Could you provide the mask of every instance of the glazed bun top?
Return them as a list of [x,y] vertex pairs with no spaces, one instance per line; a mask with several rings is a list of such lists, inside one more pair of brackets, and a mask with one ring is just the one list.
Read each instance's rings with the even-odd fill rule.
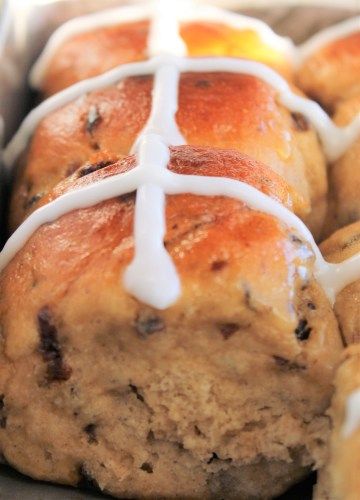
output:
[[[294,189],[279,175],[275,173],[266,165],[236,150],[194,146],[170,146],[170,160],[167,167],[170,171],[183,175],[190,175],[231,178],[249,184],[270,197],[276,200],[290,210],[298,209],[301,200]],[[37,206],[41,206],[71,190],[80,188],[88,184],[119,174],[124,174],[137,166],[136,155],[129,155],[120,160],[108,161],[92,165],[87,163],[80,167],[70,176],[62,182],[58,183],[43,199],[38,201]]]
[[[149,34],[149,21],[139,21],[131,23],[127,23],[99,28],[70,37],[56,50],[46,70],[41,87],[43,94],[49,96],[77,82],[103,73],[119,65],[148,59],[147,46]],[[180,34],[186,45],[188,56],[225,56],[246,58],[264,63],[272,67],[286,76],[291,74],[291,65],[286,55],[270,46],[260,38],[259,34],[250,27],[242,30],[220,23],[212,22],[199,21],[193,22],[181,23]]]
[[[262,64],[236,59],[215,57],[223,55],[238,55],[237,46],[244,48],[255,35],[260,43],[260,31],[251,28],[257,21],[253,20],[240,32],[232,27],[196,21],[185,28],[178,14],[168,12],[166,17],[160,9],[151,16],[151,26],[145,21],[102,27],[104,38],[123,29],[118,46],[125,59],[110,62],[118,69],[92,80],[83,81],[46,101],[31,113],[10,145],[6,157],[11,164],[23,152],[12,204],[11,219],[13,228],[25,221],[8,242],[5,261],[9,263],[28,236],[41,225],[78,208],[78,199],[83,207],[116,196],[136,190],[157,192],[157,196],[145,195],[142,217],[137,207],[137,219],[143,226],[140,233],[147,231],[164,259],[157,255],[155,261],[172,276],[168,281],[177,290],[171,298],[167,287],[162,287],[161,303],[146,296],[151,287],[143,284],[144,273],[135,268],[136,286],[142,287],[139,296],[128,286],[128,291],[138,299],[163,308],[181,294],[175,268],[161,243],[166,218],[165,195],[185,193],[201,196],[217,195],[248,201],[248,205],[269,214],[275,214],[279,224],[297,229],[312,248],[316,263],[316,274],[330,300],[342,284],[340,266],[332,279],[332,267],[323,260],[312,236],[320,233],[326,208],[327,183],[324,156],[312,126],[316,128],[328,159],[338,158],[348,146],[356,132],[356,126],[345,130],[335,126],[329,117],[317,104],[302,97],[300,92],[274,71]],[[211,179],[185,179],[186,175],[170,175],[167,168],[170,145],[187,144],[192,147],[237,149],[264,163],[291,187],[294,214],[252,188],[250,184],[233,182],[231,175],[214,183]],[[89,172],[105,169],[128,155],[132,151],[137,152],[137,169],[125,177],[131,181],[106,182],[66,197],[48,207],[44,204],[57,184],[79,169]],[[78,33],[63,42],[47,61],[46,74],[57,61],[68,61],[73,71],[77,72],[77,64],[88,64],[80,58],[62,57],[61,52],[66,44],[76,48],[76,39],[91,36],[99,49],[94,58],[103,61],[101,37],[94,37],[97,29]],[[259,60],[266,52],[253,40],[251,44]],[[201,43],[210,57],[190,59],[185,56],[202,53]],[[55,79],[58,83],[68,71],[64,68]],[[124,66],[126,62],[135,58],[143,62]],[[104,54],[112,51],[113,42],[104,47]],[[96,74],[106,70],[95,62]],[[147,247],[140,238],[141,255]],[[120,43],[122,37],[126,40],[129,50]],[[131,36],[132,30],[136,31],[134,47]],[[159,210],[159,217],[146,216]],[[43,209],[25,218],[39,206]],[[296,215],[301,217],[310,227],[305,226]],[[87,76],[83,73],[75,82]],[[87,196],[98,191],[94,198]],[[220,43],[221,35],[227,41]],[[146,56],[155,56],[146,62]],[[57,47],[50,42],[48,48]]]
[[[247,75],[217,72],[213,73],[182,73],[180,82],[178,110],[175,118],[186,143],[193,145],[236,149],[266,164],[285,179],[297,192],[299,202],[296,206],[296,213],[303,217],[310,213],[315,203],[326,194],[325,163],[319,142],[311,125],[301,114],[291,112],[278,102],[276,91],[268,84],[255,77]],[[120,158],[128,154],[147,121],[151,110],[151,95],[154,79],[148,75],[124,79],[118,85],[92,92],[51,113],[43,119],[35,131],[29,146],[28,154],[23,159],[24,169],[15,191],[12,225],[16,227],[33,208],[33,201],[45,194],[60,181],[86,162],[92,164]]]
[[301,66],[297,75],[297,80],[301,88],[310,96],[318,101],[332,112],[338,102],[342,100],[348,99],[360,93],[360,26],[359,31],[335,40],[316,51],[307,58]]
[[[174,261],[182,283],[182,296],[168,312],[176,314],[191,309],[190,304],[195,303],[219,314],[219,304],[222,304],[222,318],[238,309],[241,301],[251,300],[252,307],[269,315],[289,333],[296,328],[296,292],[312,274],[313,254],[308,246],[294,230],[287,227],[275,217],[249,208],[242,202],[227,197],[184,194],[167,196],[165,246]],[[39,283],[34,293],[41,300],[56,300],[73,279],[79,279],[77,286],[86,288],[86,281],[97,282],[103,280],[103,289],[112,290],[117,300],[123,301],[122,309],[133,308],[136,302],[124,289],[121,277],[133,255],[133,242],[134,192],[86,208],[69,212],[54,223],[45,225],[38,229],[5,269],[3,275],[7,295],[16,303],[19,289],[25,293],[33,279]],[[291,210],[297,206],[297,196],[284,180],[264,165],[236,151],[188,146],[171,147],[170,171],[178,174],[229,178],[242,181],[258,189]],[[83,166],[37,203],[37,207],[44,205],[64,194],[134,168],[136,161],[134,155],[107,165]],[[295,335],[291,332],[289,340],[284,341],[284,349],[298,349]],[[21,280],[7,279],[20,272],[22,276]],[[264,335],[271,344],[272,332],[266,331]]]

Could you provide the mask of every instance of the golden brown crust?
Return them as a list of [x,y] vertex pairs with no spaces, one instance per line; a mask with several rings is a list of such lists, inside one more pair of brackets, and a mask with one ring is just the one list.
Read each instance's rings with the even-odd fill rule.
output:
[[[297,203],[296,193],[282,178],[263,165],[236,151],[186,146],[173,148],[169,168],[178,173],[227,177],[243,181],[259,189],[283,203],[290,209]],[[267,215],[259,213],[253,215],[237,200],[219,198],[217,202],[224,210],[225,218],[233,211],[236,218],[239,212],[246,222],[240,224],[243,228],[235,238],[240,240],[232,250],[236,252],[233,262],[239,264],[241,258],[249,259],[247,270],[259,268],[261,259],[273,248],[275,255],[280,248],[276,245],[263,245],[266,233],[271,238],[277,239],[284,232],[280,224]],[[88,184],[117,173],[122,173],[135,166],[135,157],[129,157],[89,173],[86,166],[81,168],[73,175],[55,187],[49,195],[35,203],[35,207],[45,204],[65,192]],[[168,220],[173,217],[169,214],[173,210],[185,217],[189,225],[202,214],[206,215],[215,202],[209,197],[199,197],[186,194],[168,197]],[[216,245],[211,249],[196,242],[198,249],[202,251],[201,257],[189,249],[183,256],[175,255],[174,257],[183,272],[192,274],[196,265],[199,269],[204,265],[206,269],[211,267],[211,258],[220,237],[224,246],[227,240],[224,226],[220,221],[218,226],[215,218],[210,225],[218,227],[219,234],[213,234],[211,246]],[[123,202],[114,200],[103,203],[105,214],[114,211],[123,210]],[[254,241],[260,253],[258,262],[252,253],[247,251],[250,241]],[[126,239],[131,236],[131,219],[127,224],[119,222],[121,233],[126,232]],[[283,291],[287,290],[282,284],[285,272],[279,269],[277,283],[273,285]],[[69,214],[61,219],[72,218],[82,224],[83,219],[75,214]],[[101,213],[100,207],[90,207],[84,211],[91,213]],[[231,230],[228,234],[230,248],[235,235]],[[284,252],[288,245],[288,236],[283,240]],[[114,231],[114,239],[116,236],[116,227],[108,228],[108,232]],[[176,240],[170,229],[169,240]],[[198,265],[188,262],[193,258],[198,261]],[[278,264],[287,266],[286,262],[279,259]],[[99,215],[99,219],[107,219],[108,215]],[[252,227],[251,221],[254,216],[257,221]],[[59,236],[63,229],[56,225]],[[49,255],[49,273],[52,266]],[[79,258],[82,251],[82,244],[79,248]],[[79,228],[79,234],[84,234],[84,230]],[[131,253],[126,251],[128,261]],[[44,241],[44,250],[48,245]],[[90,240],[85,244],[91,246]],[[42,233],[45,228],[38,230]]]
[[[280,221],[231,198],[188,195],[167,196],[165,245],[178,270],[182,288],[180,299],[165,312],[141,304],[123,288],[123,273],[133,257],[134,192],[73,212],[39,228],[0,275],[0,447],[6,459],[25,474],[73,485],[86,478],[117,497],[225,498],[250,500],[277,496],[313,468],[323,467],[329,430],[327,410],[333,389],[332,382],[343,346],[334,312],[313,274],[314,257],[307,243]],[[185,175],[227,177],[248,183],[294,211],[319,235],[325,211],[327,184],[324,158],[316,134],[301,114],[292,114],[279,103],[274,89],[252,76],[223,73],[181,75],[177,123],[189,146],[172,147],[169,170]],[[47,116],[39,125],[24,156],[12,202],[11,219],[15,228],[28,214],[65,193],[131,169],[137,161],[128,153],[150,114],[152,78],[145,76],[126,79],[117,85],[90,93]],[[146,58],[147,21],[93,31],[73,37],[60,48],[45,77],[44,90],[46,95],[117,65]],[[254,32],[233,30],[220,24],[190,23],[180,30],[191,55],[238,55],[264,61],[287,73],[288,65],[281,55],[265,46]],[[337,41],[315,86],[330,104],[352,92],[357,53],[352,42]],[[346,342],[356,342],[360,324],[357,308],[357,283],[339,293],[335,308]],[[322,247],[329,260],[343,259],[360,247],[360,227],[356,224],[332,236]],[[339,371],[333,409],[335,426],[331,447],[342,446],[336,434],[344,402],[346,361]],[[358,461],[340,449],[341,463],[328,468],[334,491],[345,491],[341,476],[346,468],[355,472]],[[357,151],[357,144],[341,159],[332,183],[338,191],[351,184],[349,166]],[[334,84],[322,84],[347,51],[351,73]],[[350,99],[338,109],[339,124],[353,113]],[[336,216],[350,208],[340,200]],[[85,49],[93,54],[88,60],[78,57]],[[309,69],[306,64],[302,76],[306,81]],[[353,202],[357,190],[350,188]],[[351,202],[348,190],[343,199]]]
[[[327,189],[325,163],[316,134],[303,117],[292,114],[277,102],[275,91],[271,87],[255,77],[225,73],[198,74],[190,73],[182,75],[180,86],[179,105],[177,120],[180,130],[189,144],[196,145],[238,149],[269,166],[297,190],[300,202],[294,209],[300,216],[309,218],[311,228],[318,233],[321,227],[326,205],[325,197]],[[137,136],[145,124],[150,112],[152,77],[128,78],[116,86],[93,92],[52,113],[41,122],[34,134],[26,157],[24,169],[16,188],[12,208],[12,226],[17,225],[32,208],[33,201],[45,194],[60,181],[81,165],[87,162],[94,164],[100,161],[114,160],[128,153]],[[95,122],[89,126],[88,116],[96,117]]]
[[[294,239],[282,225],[272,217],[262,213],[248,210],[244,204],[233,199],[202,197],[186,194],[167,197],[167,216],[168,232],[165,239],[167,247],[173,257],[181,277],[202,284],[202,275],[206,279],[213,262],[217,260],[223,251],[231,263],[222,274],[235,277],[236,269],[241,272],[244,284],[252,275],[251,282],[255,278],[264,300],[270,299],[268,271],[275,277],[271,280],[273,292],[280,300],[278,307],[289,321],[292,315],[289,305],[294,280],[287,278],[289,263],[303,255],[308,266],[312,266],[311,252],[305,250],[307,245]],[[63,272],[56,278],[59,269],[55,265],[55,261],[65,262],[70,266],[70,261],[86,263],[82,256],[91,254],[97,260],[102,260],[107,245],[107,252],[117,247],[116,259],[119,274],[130,261],[132,254],[131,248],[133,197],[126,196],[115,200],[110,200],[99,205],[65,215],[54,224],[47,225],[39,229],[6,270],[5,274],[30,251],[34,258],[40,261],[49,282],[65,279]],[[291,192],[282,179],[262,165],[235,151],[220,150],[183,146],[172,149],[172,161],[169,167],[177,173],[226,176],[244,181],[260,189],[291,207]],[[84,176],[80,170],[62,184],[58,185],[42,203],[47,202],[68,191],[117,173],[123,172],[134,165],[134,158],[129,158]],[[50,240],[67,240],[67,234],[77,238],[71,246],[63,245],[54,250],[53,257],[49,251]],[[189,240],[185,237],[189,230],[194,231],[199,235]],[[70,275],[76,275],[80,270],[71,269]],[[186,251],[178,251],[185,243]],[[97,252],[99,245],[103,248],[101,254]],[[200,220],[200,227],[196,228],[196,220]],[[123,248],[123,241],[130,242]],[[37,269],[33,261],[30,267]],[[123,298],[127,302],[134,300]]]
[[[353,120],[360,110],[360,31],[337,40],[327,45],[310,56],[299,70],[296,80],[302,89],[334,113],[334,121],[340,126],[346,126]],[[359,161],[360,153],[360,140],[356,140],[339,159],[329,168],[329,206],[322,237],[326,237],[330,235],[337,229],[358,220],[360,216],[360,206],[358,193],[360,189]]]
[[[290,210],[294,210],[301,202],[295,190],[290,186],[278,175],[266,166],[248,156],[243,154],[236,150],[215,148],[208,148],[192,146],[178,147],[170,147],[171,156],[168,166],[169,170],[182,175],[191,175],[217,177],[225,177],[241,181],[250,185],[281,203]],[[74,174],[55,186],[50,194],[40,200],[35,206],[41,206],[72,189],[76,189],[105,178],[111,176],[127,172],[136,166],[136,157],[132,155],[126,157],[121,160],[97,165],[95,169],[86,165],[78,169]]]
[[[360,199],[359,195],[360,189],[360,138],[358,138],[336,162],[329,168],[329,205],[327,217],[324,226],[324,236],[330,235],[337,229],[352,223],[360,219]],[[350,123],[360,111],[360,94],[352,98],[344,100],[337,105],[334,120],[339,126],[344,126]]]
[[42,86],[42,90],[47,97],[77,82],[100,74],[118,65],[144,60],[147,56],[146,52],[149,21],[141,21],[132,23],[125,23],[120,25],[100,28],[74,36],[63,44],[56,52],[51,62],[47,68]]
[[[143,305],[127,294],[122,285],[122,275],[133,254],[133,195],[120,197],[66,215],[40,228],[1,274],[0,315],[2,328],[0,392],[4,394],[2,412],[7,421],[0,429],[0,445],[6,459],[22,471],[35,477],[76,485],[81,475],[90,476],[100,487],[120,497],[145,497],[238,498],[264,498],[277,495],[309,470],[322,464],[329,423],[324,415],[332,392],[331,380],[342,346],[336,322],[324,293],[312,277],[313,256],[305,242],[273,217],[250,209],[234,199],[185,195],[167,196],[167,231],[164,244],[177,265],[183,293],[175,305],[162,312]],[[184,146],[172,149],[170,169],[181,174],[220,175],[243,180],[290,206],[291,192],[277,173],[237,152]],[[81,169],[58,186],[45,202],[69,190],[131,168],[135,159],[127,158],[86,175]]]
[[314,53],[309,57],[299,69],[297,77],[297,81],[300,87],[309,95],[331,110],[333,110],[339,101],[353,97],[360,93],[360,31],[337,40]]
[[[133,23],[128,23],[111,27],[104,27],[74,36],[65,42],[57,51],[48,66],[42,86],[42,90],[47,97],[79,81],[102,73],[116,66],[126,63],[147,59],[146,51],[149,23],[145,21]],[[227,56],[242,57],[263,62],[288,75],[290,74],[290,65],[285,56],[266,45],[254,31],[248,30],[237,30],[219,23],[199,22],[183,23],[181,32],[190,56]],[[87,53],[86,59],[82,56]]]

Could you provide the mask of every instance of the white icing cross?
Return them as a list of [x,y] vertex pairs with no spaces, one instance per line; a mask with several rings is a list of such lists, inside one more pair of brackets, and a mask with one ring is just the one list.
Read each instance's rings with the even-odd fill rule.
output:
[[263,80],[277,90],[279,99],[290,111],[302,113],[318,132],[328,159],[333,161],[341,156],[360,134],[360,114],[349,124],[344,127],[338,127],[317,103],[294,93],[286,80],[273,70],[265,65],[254,61],[226,57],[208,58],[182,58],[167,55],[154,57],[146,61],[122,65],[98,76],[79,82],[49,98],[32,110],[24,120],[19,129],[6,148],[3,157],[5,165],[9,168],[14,164],[19,154],[23,151],[37,126],[47,115],[88,92],[117,83],[120,80],[128,77],[155,73],[158,68],[165,64],[176,65],[181,72],[215,72],[219,71],[251,75]]
[[[43,52],[33,67],[30,76],[30,83],[35,89],[40,87],[48,65],[58,49],[65,41],[75,35],[87,32],[93,29],[149,19],[152,19],[152,28],[148,42],[148,55],[152,56],[165,53],[176,55],[186,55],[186,48],[184,42],[178,35],[178,30],[176,26],[177,22],[194,22],[198,21],[221,22],[235,29],[251,29],[258,34],[264,43],[283,54],[290,60],[295,54],[295,47],[289,38],[277,36],[267,24],[257,19],[224,10],[217,7],[204,4],[200,4],[193,0],[153,0],[140,5],[124,6],[74,18],[60,26],[50,38]],[[167,38],[165,45],[158,43],[160,30],[165,33]],[[157,23],[162,23],[158,27]]]
[[346,404],[345,421],[342,430],[342,434],[344,438],[349,438],[354,432],[360,428],[360,389],[356,390],[348,398]]
[[159,135],[145,134],[142,139],[138,154],[139,167],[143,172],[143,177],[137,188],[135,211],[135,224],[134,228],[135,240],[135,255],[133,260],[126,270],[124,276],[124,285],[128,292],[143,302],[160,309],[165,309],[174,303],[180,295],[180,281],[174,264],[164,245],[164,239],[166,230],[164,181],[166,177],[165,171],[170,158],[169,148]]
[[[336,127],[325,112],[315,103],[293,93],[286,81],[271,69],[259,63],[230,58],[185,58],[176,56],[184,49],[178,27],[178,4],[166,7],[164,19],[160,10],[153,10],[152,27],[149,39],[154,57],[148,61],[125,65],[94,78],[79,83],[50,98],[30,113],[5,151],[4,158],[9,168],[27,143],[34,129],[45,115],[88,91],[117,82],[121,78],[143,74],[154,74],[153,102],[150,117],[144,129],[134,144],[133,149],[137,156],[137,167],[124,174],[119,174],[84,187],[68,192],[32,213],[13,234],[6,244],[0,256],[0,268],[4,268],[32,235],[42,224],[53,221],[73,210],[84,208],[133,191],[137,191],[135,211],[135,257],[124,273],[124,284],[127,290],[140,300],[159,309],[164,309],[175,303],[180,294],[180,281],[174,265],[163,243],[166,228],[165,211],[165,195],[185,193],[208,196],[227,196],[243,201],[251,208],[272,215],[294,229],[311,244],[316,258],[315,274],[333,303],[337,292],[348,283],[360,278],[360,253],[338,265],[325,262],[309,230],[297,216],[276,201],[248,184],[230,178],[182,175],[171,172],[167,169],[170,155],[168,146],[185,144],[176,122],[175,116],[178,106],[178,93],[180,73],[184,71],[204,72],[221,71],[250,74],[262,79],[278,91],[280,101],[290,109],[304,114],[317,129],[329,158],[335,158],[344,152],[360,131],[360,119],[343,128]],[[169,27],[171,27],[171,35],[169,43]]]

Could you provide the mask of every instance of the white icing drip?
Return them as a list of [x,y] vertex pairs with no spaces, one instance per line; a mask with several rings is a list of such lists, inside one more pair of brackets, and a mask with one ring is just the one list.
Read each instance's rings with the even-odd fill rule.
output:
[[[292,110],[302,112],[317,128],[330,156],[340,155],[340,144],[349,141],[350,132],[337,128],[320,108],[310,101],[294,94],[284,79],[265,66],[257,63],[226,58],[186,60],[175,57],[161,56],[146,62],[123,66],[98,77],[79,83],[48,100],[30,114],[9,146],[5,156],[8,163],[14,160],[26,143],[34,128],[46,114],[87,91],[111,84],[123,77],[139,74],[155,73],[152,111],[148,122],[134,146],[138,160],[138,166],[126,173],[117,175],[65,194],[32,213],[9,239],[0,256],[0,269],[4,268],[38,228],[45,223],[53,221],[73,210],[84,208],[132,191],[137,190],[135,214],[135,257],[123,276],[125,287],[140,300],[160,309],[168,307],[178,299],[180,292],[180,283],[175,267],[163,244],[166,226],[165,213],[165,194],[178,194],[186,192],[198,195],[231,197],[244,202],[251,208],[270,214],[300,233],[312,246],[315,257],[315,273],[332,302],[337,291],[350,282],[360,278],[360,254],[340,264],[330,264],[325,262],[310,232],[301,220],[279,203],[251,186],[233,179],[174,174],[167,169],[170,144],[182,144],[184,141],[177,127],[175,115],[177,109],[179,76],[181,71],[226,71],[250,74],[261,78],[278,90],[280,100]],[[176,32],[168,49],[161,50],[167,43],[168,24],[159,19],[161,12],[157,12],[153,20],[151,36],[152,51],[161,54],[180,50],[176,20],[171,25]],[[330,149],[330,143],[337,140],[335,134],[343,135],[334,149]]]
[[[226,24],[236,29],[244,30],[249,29],[255,31],[267,45],[289,57],[293,55],[295,49],[293,44],[289,38],[281,37],[274,33],[269,26],[260,20],[239,14],[229,12],[212,6],[200,5],[190,0],[160,0],[135,6],[121,7],[75,18],[63,24],[53,33],[43,51],[30,72],[30,85],[35,88],[40,88],[48,66],[51,60],[64,42],[73,36],[98,28],[110,26],[147,19],[156,19],[156,22],[160,23],[161,32],[168,36],[168,41],[163,45],[158,43],[158,34],[160,30],[153,29],[149,38],[148,51],[151,55],[167,54],[180,55],[186,55],[186,46],[178,34],[178,30],[172,28],[176,22],[207,21]],[[162,5],[161,16],[157,15],[159,11],[159,1]],[[167,27],[165,23],[165,18],[170,23]]]
[[181,6],[178,0],[159,0],[155,4],[152,24],[148,42],[148,53],[150,57],[165,54],[184,56],[187,54],[187,49],[185,43],[179,34],[178,23],[178,19]]
[[[135,256],[124,275],[124,285],[128,292],[135,296],[140,300],[159,309],[165,309],[174,303],[180,295],[180,282],[174,264],[163,243],[166,230],[165,203],[165,194],[161,185],[170,157],[169,145],[186,144],[177,126],[175,116],[177,109],[180,72],[177,65],[161,65],[155,74],[152,103],[152,109],[148,122],[132,149],[137,152],[138,166],[144,174],[144,183],[138,187],[135,210]],[[158,23],[154,22],[153,29],[161,30]]]
[[311,122],[318,132],[323,143],[325,152],[329,160],[333,161],[340,157],[359,135],[360,131],[360,114],[349,124],[344,127],[338,127],[317,103],[294,93],[285,79],[269,67],[258,62],[231,58],[179,58],[167,55],[153,58],[148,61],[123,65],[99,76],[78,83],[47,99],[36,108],[30,112],[5,150],[4,155],[5,165],[9,168],[24,149],[32,133],[41,120],[49,113],[70,102],[88,92],[111,85],[126,77],[144,74],[152,74],[160,67],[164,65],[177,65],[180,71],[202,72],[220,71],[252,75],[261,79],[273,87],[278,91],[280,101],[291,110],[302,113]]
[[300,64],[312,54],[329,44],[339,39],[360,31],[360,16],[357,16],[327,28],[317,33],[301,45],[298,47],[296,61],[298,65]]
[[346,404],[345,422],[344,422],[341,433],[344,438],[348,438],[356,431],[360,428],[360,388],[351,394],[348,398]]
[[[143,302],[159,309],[164,309],[172,305],[179,298],[181,287],[179,278],[174,264],[163,243],[166,230],[165,209],[165,194],[161,185],[162,181],[161,171],[166,169],[169,159],[169,150],[159,136],[144,136],[139,151],[139,165],[144,175],[144,180],[138,187],[136,200],[134,233],[135,237],[135,255],[133,260],[126,270],[124,276],[124,286],[127,291]],[[148,182],[144,181],[149,176]],[[152,171],[155,175],[153,180]]]
[[360,252],[342,262],[333,264],[334,263],[328,263],[317,268],[315,275],[318,280],[324,289],[331,303],[334,304],[337,294],[348,285],[360,279]]

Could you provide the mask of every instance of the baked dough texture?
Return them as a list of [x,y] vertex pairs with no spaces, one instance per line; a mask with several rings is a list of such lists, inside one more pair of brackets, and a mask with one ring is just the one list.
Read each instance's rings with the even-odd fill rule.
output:
[[[279,103],[274,89],[259,79],[248,75],[220,73],[186,73],[181,76],[177,122],[186,142],[193,145],[237,149],[268,165],[279,174],[297,191],[299,199],[295,212],[308,223],[316,236],[320,235],[326,211],[327,182],[324,156],[315,131],[301,114],[291,113]],[[86,162],[91,164],[118,159],[128,154],[138,135],[146,124],[151,108],[152,77],[142,76],[123,80],[118,85],[90,93],[48,115],[38,126],[31,140],[27,154],[20,161],[19,174],[12,205],[11,217],[12,227],[16,227],[36,206],[36,202],[58,183]]]
[[[332,429],[329,442],[328,456],[326,465],[320,473],[315,496],[317,500],[357,500],[360,489],[360,429],[356,430],[348,436],[344,436],[343,430],[347,416],[347,402],[350,395],[360,389],[360,281],[358,280],[347,286],[338,294],[334,308],[344,340],[348,346],[342,356],[342,361],[335,378],[335,392],[330,409],[328,413],[332,422]],[[332,262],[339,262],[351,257],[360,251],[360,222],[356,222],[337,231],[320,246],[326,259]]]
[[297,75],[297,80],[300,86],[305,92],[330,110],[335,110],[337,104],[343,100],[360,95],[360,31],[331,42],[309,56],[300,68]]
[[[324,225],[323,236],[329,236],[337,229],[353,223],[360,220],[360,141],[358,138],[347,150],[338,161],[329,167],[329,192],[328,213]],[[345,100],[338,104],[334,117],[334,121],[340,126],[344,126],[351,122],[360,112],[360,93],[351,98]],[[358,77],[360,80],[360,72]]]
[[[330,43],[310,56],[299,69],[296,80],[300,87],[310,96],[316,100],[332,113],[335,123],[341,126],[347,126],[360,112],[360,27],[359,31]],[[329,167],[329,199],[328,212],[324,226],[323,237],[328,237],[337,229],[360,220],[360,139],[357,139],[340,158]]]
[[[98,75],[119,65],[143,60],[147,58],[147,41],[149,33],[149,23],[145,21],[140,21],[91,30],[71,37],[61,45],[52,59],[46,71],[42,85],[42,90],[47,97],[81,80]],[[266,44],[255,31],[248,29],[236,29],[221,23],[197,21],[182,23],[180,32],[187,48],[188,55],[193,57],[202,56],[223,56],[240,57],[265,63],[289,78],[292,74],[291,63],[285,55]],[[85,52],[87,57],[82,57]]]
[[[165,245],[178,270],[183,293],[175,304],[163,312],[142,304],[123,289],[123,275],[134,254],[133,228],[135,192],[72,212],[38,229],[0,275],[0,449],[6,462],[33,478],[73,485],[88,483],[118,498],[167,498],[264,500],[276,497],[313,470],[323,468],[321,492],[342,496],[342,470],[356,465],[338,438],[348,380],[345,375],[357,358],[350,353],[337,373],[335,398],[329,414],[334,378],[345,346],[355,334],[358,315],[356,282],[339,293],[334,310],[314,276],[314,255],[308,243],[280,221],[231,198],[183,195],[167,196]],[[350,166],[358,156],[358,142],[332,168],[330,197],[328,193],[326,162],[317,134],[303,116],[286,110],[271,87],[253,76],[218,72],[181,74],[179,89],[179,108],[175,119],[188,145],[172,147],[168,169],[186,175],[225,177],[246,182],[286,206],[306,222],[316,238],[357,219],[356,182],[352,182]],[[153,77],[141,75],[89,93],[49,114],[40,122],[18,164],[9,217],[12,231],[30,214],[65,193],[134,168],[136,160],[129,151],[150,115]],[[60,47],[47,68],[42,89],[42,98],[118,65],[145,59],[149,24],[142,21],[95,30],[72,37]],[[359,102],[356,82],[358,51],[352,37],[323,50],[304,65],[297,83],[334,111],[338,124],[349,123]],[[236,30],[217,23],[186,23],[180,29],[191,56],[238,56],[265,62],[292,80],[289,61],[265,44],[252,30]],[[330,260],[344,259],[358,244],[357,223],[334,234],[322,247]],[[345,454],[339,467],[330,456],[336,446]],[[328,449],[332,418],[335,426]],[[342,56],[346,60],[336,81]],[[85,50],[91,57],[81,57]]]
[[[342,347],[336,321],[327,298],[312,276],[313,256],[305,242],[271,216],[248,209],[243,203],[230,199],[186,195],[168,196],[166,246],[176,265],[182,282],[182,296],[175,305],[161,312],[141,304],[123,290],[121,276],[133,253],[132,227],[134,199],[132,194],[67,214],[55,222],[40,228],[2,273],[0,312],[2,331],[0,377],[4,423],[0,428],[0,445],[6,461],[32,477],[76,485],[85,477],[115,496],[129,498],[273,498],[323,462],[330,420],[324,415],[332,393],[331,381]],[[186,174],[229,176],[247,182],[292,208],[293,199],[286,182],[269,168],[235,151],[184,146],[173,148],[169,169]],[[69,190],[131,168],[136,160],[130,157],[91,172],[86,165],[50,192],[43,204]]]
[[360,466],[360,428],[356,429],[351,435],[347,436],[342,433],[346,419],[347,407],[347,400],[354,392],[360,390],[360,344],[349,346],[344,353],[342,362],[337,372],[335,380],[335,393],[329,413],[332,420],[332,429],[329,447],[329,459],[326,467],[319,475],[319,483],[316,488],[315,500],[358,500],[360,488],[359,470]]

